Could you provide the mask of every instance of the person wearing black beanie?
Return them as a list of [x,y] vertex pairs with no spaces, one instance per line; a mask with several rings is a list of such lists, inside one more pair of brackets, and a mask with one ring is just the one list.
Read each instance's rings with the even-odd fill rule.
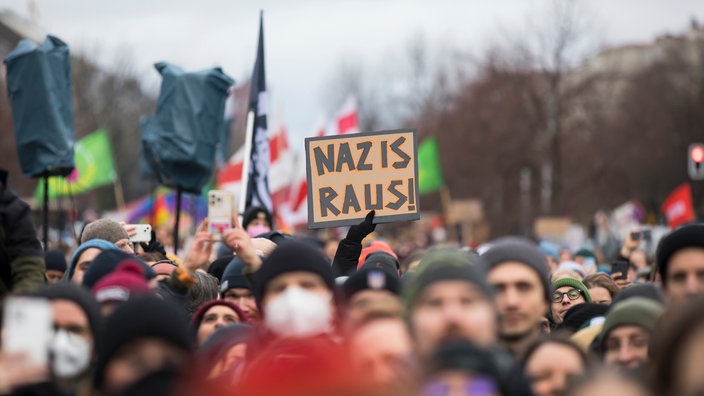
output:
[[102,252],[94,259],[84,275],[82,285],[90,290],[100,279],[116,270],[119,264],[126,260],[130,260],[136,262],[144,269],[145,274],[145,278],[148,282],[156,277],[156,272],[142,259],[132,254],[129,254],[119,250],[107,250]]
[[256,237],[260,235],[268,232],[273,229],[273,219],[271,213],[263,207],[255,206],[249,206],[242,215],[242,220],[241,224],[243,229],[252,237]]
[[541,335],[540,325],[549,309],[550,305],[550,286],[548,282],[548,265],[544,254],[540,252],[538,246],[526,239],[518,237],[504,237],[491,242],[489,249],[482,254],[488,281],[495,292],[495,300],[498,316],[498,334],[503,345],[517,358],[523,355],[525,349]]
[[600,318],[603,322],[603,319],[610,306],[603,304],[598,304],[593,302],[591,303],[585,303],[572,306],[565,314],[563,322],[556,327],[556,331],[564,331],[571,334],[585,327],[589,327],[591,324],[593,319]]
[[182,308],[175,304],[150,295],[142,295],[121,304],[102,326],[101,339],[98,345],[98,359],[94,379],[94,384],[97,390],[104,394],[116,393],[124,390],[150,374],[168,368],[176,368],[178,372],[184,372],[191,356],[192,341],[189,330],[188,318]]
[[219,257],[211,262],[207,269],[207,273],[212,275],[218,279],[218,282],[222,282],[223,274],[229,263],[236,257],[228,249],[228,254],[223,256]]
[[262,324],[268,333],[275,337],[303,338],[328,335],[336,331],[337,310],[334,299],[334,277],[328,260],[320,250],[302,241],[291,239],[280,244],[263,262],[259,270],[254,273],[254,294],[263,319]]
[[35,292],[33,296],[49,300],[53,314],[53,320],[55,331],[50,342],[50,365],[53,382],[64,392],[68,394],[91,388],[91,364],[96,358],[96,346],[99,341],[99,332],[101,319],[99,306],[90,293],[82,287],[69,283],[58,283],[42,286]]
[[254,297],[252,284],[244,273],[247,266],[240,258],[235,256],[230,261],[224,270],[220,284],[220,298],[230,301],[238,305],[245,314],[251,323],[256,323],[260,317],[260,312]]
[[271,281],[278,277],[287,273],[296,272],[304,272],[317,275],[322,283],[321,286],[325,287],[330,291],[334,291],[334,277],[329,263],[321,251],[304,242],[293,240],[282,242],[264,261],[262,266],[255,274],[255,278],[254,290],[257,303],[261,305],[269,290]]
[[67,262],[63,252],[59,249],[51,249],[45,252],[44,256],[46,267],[45,277],[46,277],[48,283],[57,283],[62,280],[63,276],[67,269]]
[[345,312],[345,321],[348,323],[356,322],[363,314],[368,306],[373,305],[376,301],[388,299],[392,299],[401,304],[400,297],[400,280],[396,271],[391,271],[387,268],[377,268],[373,266],[363,267],[350,276],[339,289],[339,296]]
[[680,227],[663,237],[658,244],[656,251],[656,265],[661,282],[665,299],[668,305],[696,296],[704,295],[704,281],[699,274],[704,272],[704,223],[691,223]]

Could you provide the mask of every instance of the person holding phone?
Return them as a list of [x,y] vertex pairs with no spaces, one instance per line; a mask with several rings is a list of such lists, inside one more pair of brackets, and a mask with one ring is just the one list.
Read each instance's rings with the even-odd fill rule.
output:
[[53,333],[49,341],[49,370],[51,382],[64,394],[83,394],[92,388],[92,365],[96,360],[96,347],[99,336],[99,330],[101,319],[99,306],[88,290],[70,283],[59,283],[45,286],[36,291],[36,296],[48,300],[51,308],[53,328]]

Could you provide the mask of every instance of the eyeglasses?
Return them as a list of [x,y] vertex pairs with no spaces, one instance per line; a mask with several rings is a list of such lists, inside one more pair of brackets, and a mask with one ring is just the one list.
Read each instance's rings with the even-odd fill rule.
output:
[[555,303],[561,303],[563,300],[565,294],[571,300],[575,300],[579,298],[582,294],[583,293],[581,290],[577,289],[571,289],[566,292],[555,291],[552,295],[552,301]]

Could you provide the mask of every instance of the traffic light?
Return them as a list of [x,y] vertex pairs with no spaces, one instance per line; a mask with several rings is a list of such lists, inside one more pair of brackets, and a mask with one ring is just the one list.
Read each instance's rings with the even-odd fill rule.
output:
[[689,145],[688,154],[688,169],[689,177],[693,180],[704,180],[704,144],[700,143],[693,143]]

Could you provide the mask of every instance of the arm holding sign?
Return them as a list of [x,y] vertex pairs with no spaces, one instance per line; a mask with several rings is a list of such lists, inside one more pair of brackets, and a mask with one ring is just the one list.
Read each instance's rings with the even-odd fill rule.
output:
[[343,276],[355,272],[357,268],[358,262],[362,249],[362,240],[375,230],[376,224],[373,223],[375,212],[373,209],[367,215],[363,221],[356,225],[350,227],[346,237],[340,241],[332,265],[333,273],[337,276]]

